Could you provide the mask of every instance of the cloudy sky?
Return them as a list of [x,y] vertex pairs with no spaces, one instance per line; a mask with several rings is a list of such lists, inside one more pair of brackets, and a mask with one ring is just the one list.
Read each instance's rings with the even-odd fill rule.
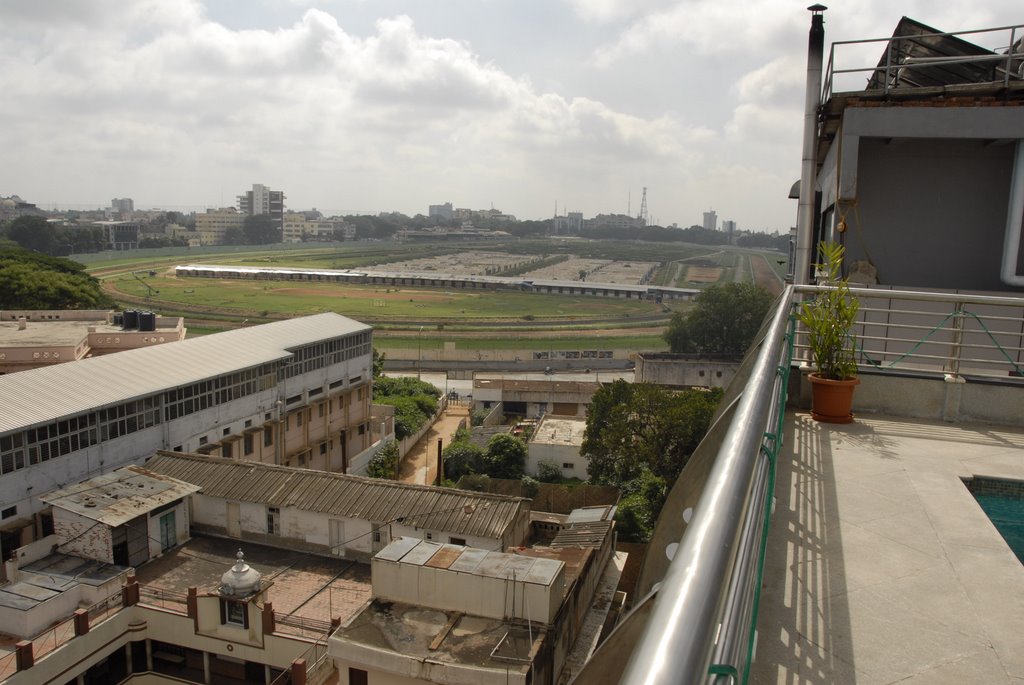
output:
[[[786,194],[799,172],[808,3],[785,0],[251,0],[0,0],[0,196],[15,194],[43,206],[104,206],[114,197],[133,197],[137,206],[185,209],[234,204],[236,195],[258,182],[286,191],[288,208],[341,212],[427,212],[427,205],[449,201],[458,207],[495,207],[523,218],[545,218],[568,209],[593,214],[637,211],[646,186],[650,216],[659,223],[689,226],[708,208],[750,230],[787,229],[797,210]],[[847,0],[826,12],[826,42],[886,36],[903,13],[941,30],[964,30],[1024,22],[1017,0],[960,3],[927,1]],[[854,66],[869,66],[881,51],[876,46]]]

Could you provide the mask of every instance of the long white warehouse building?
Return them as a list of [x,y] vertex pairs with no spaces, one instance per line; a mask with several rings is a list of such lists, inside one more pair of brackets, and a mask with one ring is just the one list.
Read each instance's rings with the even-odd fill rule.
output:
[[41,495],[150,457],[157,450],[181,451],[346,473],[351,460],[369,447],[372,370],[372,328],[332,312],[246,328],[173,343],[0,376],[0,555],[53,531],[51,517]]

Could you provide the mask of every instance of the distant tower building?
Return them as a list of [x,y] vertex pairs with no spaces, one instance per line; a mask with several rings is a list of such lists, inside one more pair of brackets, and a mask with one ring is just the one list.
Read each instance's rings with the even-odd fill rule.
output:
[[568,226],[568,233],[576,235],[582,233],[584,220],[582,212],[567,212]]
[[254,216],[260,214],[270,214],[278,227],[283,227],[284,205],[285,196],[283,191],[274,191],[261,184],[254,184],[253,189],[238,197],[238,205],[241,212],[248,216]]
[[703,213],[703,229],[711,231],[717,231],[717,215],[714,210],[710,210]]
[[134,211],[134,203],[132,198],[115,198],[111,200],[111,208],[114,212],[125,213],[129,213]]
[[731,238],[735,232],[736,228],[736,222],[733,220],[723,220],[722,225],[722,231],[727,233]]
[[556,215],[553,219],[553,233],[557,235],[579,235],[583,231],[584,222],[582,212],[570,212],[561,216]]
[[444,221],[449,221],[453,219],[454,213],[452,204],[450,202],[438,205],[429,205],[428,214],[429,217]]

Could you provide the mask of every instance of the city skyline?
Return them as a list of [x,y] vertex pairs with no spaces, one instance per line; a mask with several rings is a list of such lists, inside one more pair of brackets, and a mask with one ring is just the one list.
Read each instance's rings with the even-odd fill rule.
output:
[[[202,2],[37,3],[15,0],[0,5],[0,89],[1,142],[8,162],[0,171],[0,195],[16,194],[42,207],[97,205],[112,197],[132,197],[137,207],[232,207],[236,194],[256,182],[287,191],[289,208],[333,211],[425,213],[427,205],[444,202],[471,208],[497,207],[522,219],[551,217],[557,210],[596,214],[638,213],[642,187],[648,188],[648,214],[660,224],[694,225],[709,206],[749,230],[786,230],[795,222],[796,206],[786,195],[799,174],[808,15],[802,4],[761,0],[734,7],[703,0],[507,2],[288,0]],[[979,7],[936,8],[921,0],[892,7],[880,2],[861,2],[825,12],[826,44],[853,37],[888,36],[903,13],[943,31],[1015,23],[1016,6],[1002,1]],[[876,62],[877,54],[865,54],[858,67]]]

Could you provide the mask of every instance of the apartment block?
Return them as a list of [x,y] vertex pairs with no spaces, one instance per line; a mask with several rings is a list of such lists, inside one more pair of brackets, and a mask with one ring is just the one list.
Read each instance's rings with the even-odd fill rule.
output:
[[225,235],[229,229],[242,229],[247,214],[232,208],[221,208],[219,209],[207,209],[205,213],[196,214],[196,226],[195,231],[199,234],[202,245],[217,245],[225,243]]

